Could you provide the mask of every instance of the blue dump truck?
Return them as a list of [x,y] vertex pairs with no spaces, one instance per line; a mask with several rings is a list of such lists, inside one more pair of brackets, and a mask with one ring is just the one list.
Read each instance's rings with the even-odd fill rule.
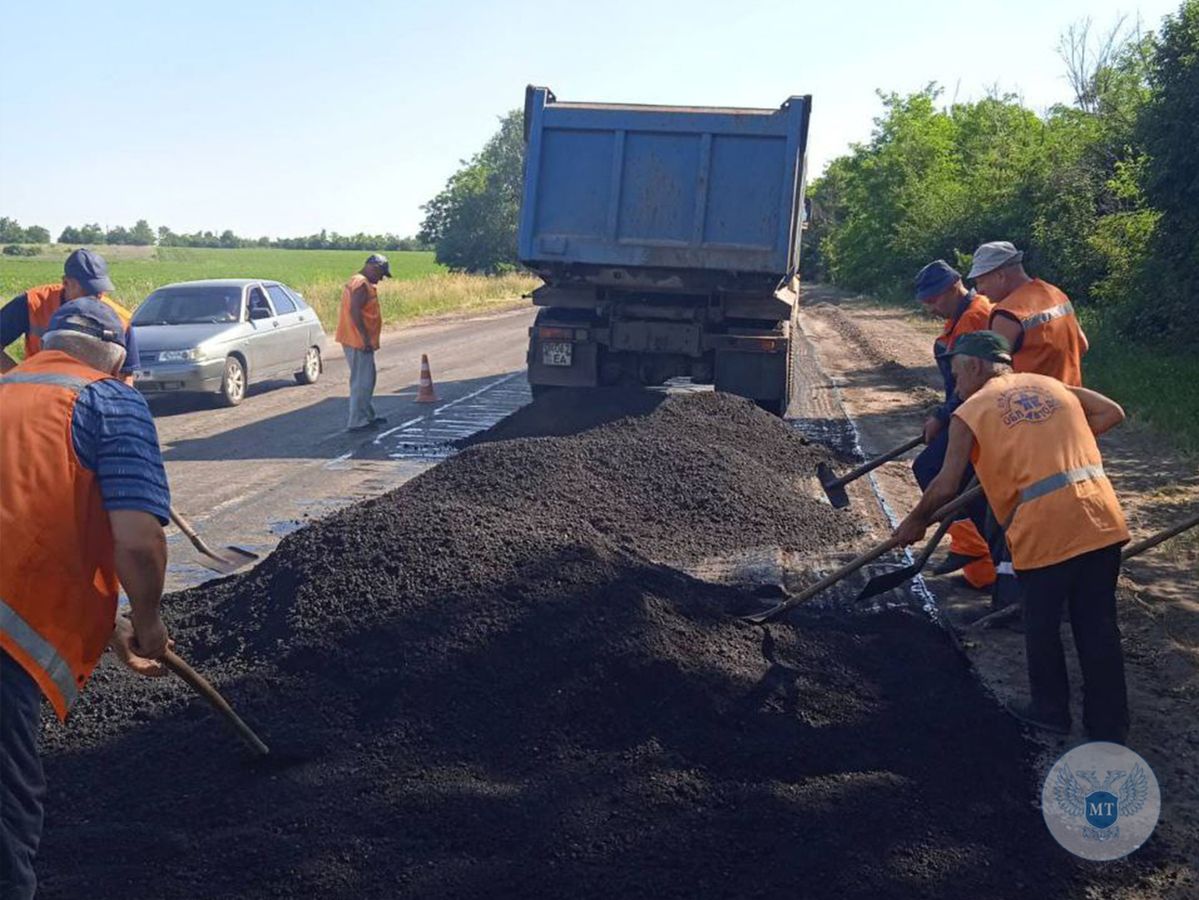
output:
[[522,263],[546,281],[531,297],[539,310],[530,332],[528,375],[535,394],[558,386],[655,385],[680,376],[749,398],[781,416],[786,411],[793,388],[793,333],[798,303],[798,277],[810,96],[792,96],[776,110],[559,102],[548,88],[529,86],[525,106],[526,166],[518,249]]

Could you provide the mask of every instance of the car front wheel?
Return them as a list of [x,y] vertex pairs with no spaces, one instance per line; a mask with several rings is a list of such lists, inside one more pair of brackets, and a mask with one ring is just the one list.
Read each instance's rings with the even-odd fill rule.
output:
[[244,398],[246,390],[246,373],[243,365],[237,357],[229,356],[226,361],[220,392],[220,397],[223,404],[231,407],[240,404]]
[[314,384],[319,378],[322,371],[322,362],[319,349],[314,346],[307,349],[302,370],[294,374],[296,381],[302,384]]

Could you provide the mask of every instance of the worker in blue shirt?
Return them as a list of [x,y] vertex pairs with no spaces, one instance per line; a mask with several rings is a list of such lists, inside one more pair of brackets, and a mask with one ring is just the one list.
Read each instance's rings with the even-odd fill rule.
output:
[[11,344],[23,336],[25,340],[25,357],[29,358],[41,350],[41,339],[55,313],[63,303],[89,296],[99,299],[111,308],[121,320],[126,331],[126,358],[121,373],[130,384],[139,362],[134,330],[130,327],[131,313],[107,295],[114,290],[105,259],[89,249],[78,249],[69,255],[64,264],[64,274],[61,282],[32,287],[0,308],[0,373],[7,372],[17,363],[6,351]]
[[[0,811],[0,898],[32,898],[37,890],[33,864],[42,833],[45,781],[37,745],[43,696],[64,720],[107,644],[132,671],[151,677],[167,673],[160,659],[169,642],[159,611],[167,557],[163,527],[169,519],[170,497],[155,426],[144,397],[117,377],[124,357],[125,324],[109,305],[89,296],[63,304],[49,320],[41,351],[0,377],[0,529],[4,538],[0,561]],[[118,584],[129,597],[128,615],[118,612]]]

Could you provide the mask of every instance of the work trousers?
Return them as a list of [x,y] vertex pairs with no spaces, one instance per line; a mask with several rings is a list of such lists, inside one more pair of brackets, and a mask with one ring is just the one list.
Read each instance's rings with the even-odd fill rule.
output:
[[349,369],[350,383],[349,414],[347,428],[356,428],[370,424],[376,417],[373,400],[377,376],[375,355],[349,346],[342,346]]
[[1073,635],[1083,678],[1084,724],[1090,739],[1123,743],[1128,735],[1129,717],[1120,634],[1116,614],[1116,584],[1121,562],[1119,544],[1079,555],[1047,567],[1017,571],[1023,595],[1023,611],[1030,690],[1033,707],[1048,718],[1069,720],[1069,683],[1060,631],[1063,602],[1069,605]]
[[0,649],[0,900],[27,900],[34,896],[37,884],[33,864],[42,833],[45,780],[37,748],[41,703],[41,692],[35,681],[4,651]]

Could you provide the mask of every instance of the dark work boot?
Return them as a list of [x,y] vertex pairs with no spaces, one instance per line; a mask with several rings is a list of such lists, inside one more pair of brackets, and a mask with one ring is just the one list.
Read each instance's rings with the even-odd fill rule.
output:
[[956,571],[975,561],[979,557],[974,557],[958,553],[950,552],[944,560],[933,568],[933,574],[938,575],[945,575]]
[[1061,735],[1069,735],[1071,728],[1071,720],[1068,712],[1064,713],[1052,714],[1039,709],[1031,702],[1009,702],[1004,705],[1007,712],[1022,722],[1035,728]]

